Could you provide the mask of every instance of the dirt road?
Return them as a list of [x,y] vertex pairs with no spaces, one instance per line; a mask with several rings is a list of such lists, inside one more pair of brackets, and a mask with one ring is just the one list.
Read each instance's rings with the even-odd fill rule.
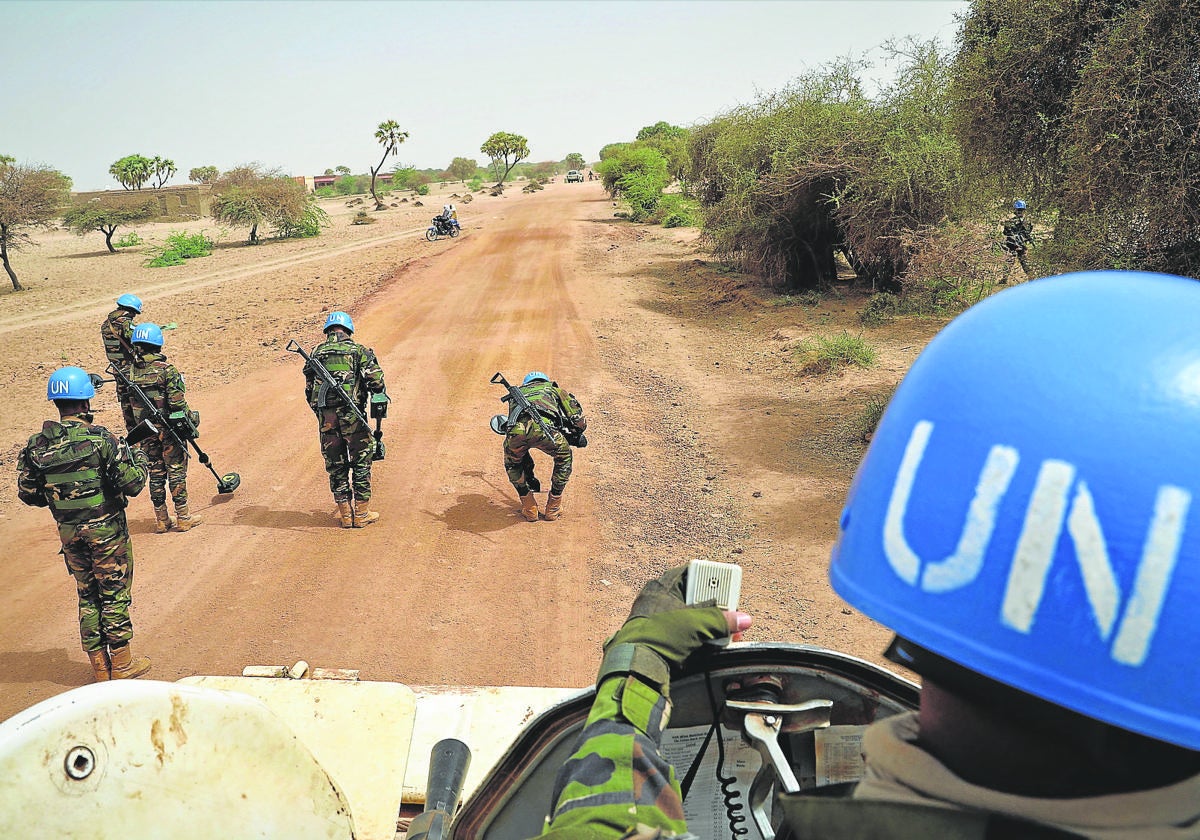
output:
[[[217,496],[211,476],[193,461],[188,486],[205,525],[186,534],[155,535],[149,498],[133,499],[129,513],[136,554],[135,649],[152,657],[154,678],[172,680],[191,674],[238,674],[246,664],[290,664],[302,658],[314,666],[359,668],[364,679],[430,684],[583,686],[593,679],[600,641],[616,627],[642,581],[692,557],[739,561],[749,568],[742,602],[759,617],[759,637],[833,644],[874,658],[887,634],[843,607],[824,584],[824,565],[850,467],[833,457],[785,442],[823,412],[787,369],[787,335],[771,325],[781,317],[725,296],[673,298],[662,273],[693,272],[689,234],[644,230],[612,218],[613,208],[597,184],[555,185],[534,196],[513,195],[457,240],[391,256],[373,249],[374,292],[352,308],[358,339],[378,352],[393,401],[386,425],[387,459],[374,465],[375,503],[383,519],[365,530],[345,531],[336,525],[312,415],[303,401],[300,359],[281,350],[290,335],[256,335],[254,325],[220,321],[221,333],[181,340],[172,358],[184,372],[201,370],[188,398],[203,413],[202,443],[220,472],[237,470],[244,482],[234,495]],[[0,718],[90,679],[77,632],[73,582],[55,557],[58,542],[47,512],[14,504],[0,520],[7,578],[0,642]],[[543,369],[580,397],[591,419],[592,446],[578,452],[562,520],[532,524],[520,520],[487,419],[502,408],[488,378],[499,369],[511,379]],[[297,272],[335,285],[355,249],[337,248],[263,266],[252,294],[278,292],[284,313],[262,298],[284,324],[305,323],[304,346],[320,340],[315,312],[332,307]],[[202,290],[161,286],[158,309],[184,312],[247,295],[246,276],[208,269]],[[873,393],[897,377],[913,353],[911,336],[896,335],[894,363],[861,380],[823,386],[844,395]],[[93,334],[99,324],[88,291],[77,293],[88,304],[47,309],[55,329]],[[13,429],[5,422],[5,470],[11,479],[11,455],[32,429]],[[716,326],[707,311],[732,302],[738,318]],[[0,328],[19,325],[11,307],[0,312]],[[20,398],[45,388],[42,369]],[[549,461],[542,458],[538,471],[548,487]]]

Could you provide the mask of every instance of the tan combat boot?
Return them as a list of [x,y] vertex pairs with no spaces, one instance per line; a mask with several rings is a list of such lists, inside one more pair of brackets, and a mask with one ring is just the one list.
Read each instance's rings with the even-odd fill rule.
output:
[[380,513],[369,510],[369,501],[361,500],[355,500],[353,504],[353,526],[356,528],[362,528],[377,521],[380,517]]
[[543,518],[548,521],[554,521],[561,515],[562,495],[555,495],[551,493],[548,495],[546,507],[543,513]]
[[162,505],[156,505],[154,508],[156,519],[156,525],[155,532],[160,534],[165,533],[175,524],[170,518],[168,509],[165,503]]
[[182,532],[186,532],[192,528],[202,524],[203,520],[200,516],[191,515],[187,504],[176,506],[176,512],[177,518],[175,524],[176,529]]
[[341,527],[348,529],[354,527],[353,512],[352,503],[349,501],[337,502],[338,511]]
[[108,681],[111,679],[110,670],[110,663],[108,654],[106,650],[103,649],[95,651],[86,651],[94,671],[95,681]]
[[537,522],[539,513],[536,500],[532,492],[530,492],[520,497],[521,505],[521,513],[527,521],[533,522]]
[[148,672],[151,666],[150,660],[146,657],[133,658],[130,645],[118,648],[110,648],[109,655],[111,666],[111,676],[112,680],[137,678]]

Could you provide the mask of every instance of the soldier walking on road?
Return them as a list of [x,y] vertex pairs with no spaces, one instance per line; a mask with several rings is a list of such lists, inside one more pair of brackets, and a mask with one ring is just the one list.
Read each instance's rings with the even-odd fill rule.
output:
[[[202,517],[190,514],[186,479],[189,456],[186,443],[166,429],[160,429],[158,436],[143,441],[141,445],[149,459],[149,487],[156,518],[156,533],[165,533],[173,527],[185,532],[202,523]],[[163,335],[161,328],[152,322],[136,325],[132,335],[132,342],[140,358],[130,367],[129,380],[140,388],[164,417],[192,415],[185,397],[185,383],[183,377],[162,353]],[[135,394],[131,399],[136,421],[153,419],[153,408],[141,404]],[[169,484],[177,518],[171,521],[166,503],[166,490]]]
[[522,515],[530,522],[537,521],[539,512],[533,493],[540,490],[540,483],[534,474],[534,464],[530,451],[537,448],[555,459],[551,487],[542,517],[548,521],[556,520],[562,512],[562,496],[571,473],[573,460],[570,441],[580,436],[587,426],[582,407],[577,399],[540,371],[532,371],[526,375],[519,389],[547,425],[551,434],[547,436],[535,418],[530,417],[517,406],[511,404],[503,447],[505,471],[520,498]]
[[[371,488],[371,467],[376,444],[370,430],[336,393],[332,393],[307,363],[304,370],[306,381],[305,396],[319,423],[321,450],[329,477],[330,488],[337,506],[342,528],[363,528],[379,519],[379,513],[370,510]],[[326,339],[313,349],[310,356],[326,368],[352,402],[365,412],[367,393],[381,393],[385,391],[384,375],[373,351],[353,340],[354,325],[348,313],[337,311],[329,313],[323,329]]]
[[[135,350],[132,343],[133,318],[142,312],[142,301],[136,295],[126,293],[117,298],[116,303],[117,308],[108,314],[100,330],[107,360],[127,375],[131,366],[137,359]],[[131,408],[129,392],[121,381],[117,379],[116,392],[127,431],[132,429],[136,422]]]
[[1032,225],[1024,216],[1026,203],[1019,199],[1013,203],[1014,215],[1002,224],[1004,239],[1002,246],[1007,256],[1005,271],[1000,283],[1006,284],[1014,262],[1019,262],[1027,278],[1033,275],[1026,258],[1028,245],[1033,244]]
[[49,378],[46,396],[58,407],[59,420],[46,420],[40,433],[33,435],[18,457],[18,496],[26,505],[49,507],[58,525],[64,560],[77,585],[80,633],[84,651],[88,654],[97,681],[139,677],[150,669],[147,657],[133,658],[130,645],[133,634],[130,611],[133,576],[133,552],[124,511],[128,497],[138,495],[146,484],[145,454],[136,459],[130,447],[101,426],[91,424],[90,400],[96,393],[88,374],[76,366],[57,369]]

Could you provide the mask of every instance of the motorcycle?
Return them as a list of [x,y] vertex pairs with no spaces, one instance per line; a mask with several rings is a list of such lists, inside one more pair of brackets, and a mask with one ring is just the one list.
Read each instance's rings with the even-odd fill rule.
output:
[[441,236],[447,236],[454,238],[458,236],[460,231],[460,227],[457,219],[448,219],[439,215],[432,218],[432,224],[426,232],[426,237],[428,241],[435,241]]

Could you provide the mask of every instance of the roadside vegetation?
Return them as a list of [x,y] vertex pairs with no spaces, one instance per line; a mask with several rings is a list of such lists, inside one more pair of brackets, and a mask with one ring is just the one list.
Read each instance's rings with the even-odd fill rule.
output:
[[300,183],[278,170],[265,170],[256,165],[244,165],[225,172],[214,182],[211,215],[214,220],[230,227],[249,228],[248,244],[260,244],[259,227],[267,224],[273,227],[276,238],[316,236],[329,222],[327,214],[316,204],[316,197],[308,194]]
[[687,129],[661,122],[640,131],[635,140],[605,145],[597,171],[630,220],[674,225],[699,224],[702,241],[725,266],[751,275],[795,301],[850,276],[869,296],[859,319],[870,328],[906,315],[950,316],[996,290],[1007,269],[1000,228],[1017,198],[1028,202],[1036,240],[1028,255],[1036,277],[1083,269],[1141,269],[1200,277],[1200,65],[1200,18],[1193,3],[1158,0],[1102,0],[1082,6],[1072,0],[972,0],[952,46],[912,39],[884,45],[895,72],[891,84],[871,90],[866,62],[846,58],[806,72],[785,87]]
[[213,241],[203,232],[189,234],[185,232],[173,232],[168,236],[163,244],[152,248],[149,256],[145,263],[146,267],[163,267],[181,265],[187,260],[211,255],[214,245]]

